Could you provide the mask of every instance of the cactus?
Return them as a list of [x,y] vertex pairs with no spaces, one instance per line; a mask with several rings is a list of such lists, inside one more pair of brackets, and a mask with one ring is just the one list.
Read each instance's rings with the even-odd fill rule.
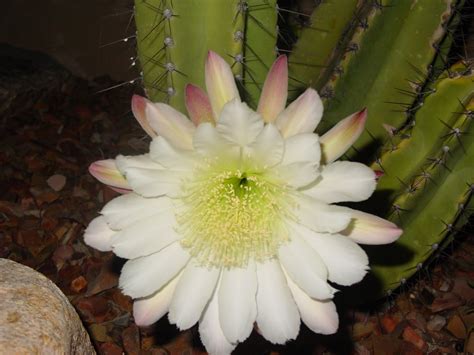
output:
[[385,146],[383,154],[374,164],[374,168],[383,170],[385,174],[379,181],[376,195],[371,203],[387,207],[391,220],[402,226],[405,232],[397,243],[400,251],[405,254],[406,262],[392,265],[400,255],[394,255],[390,249],[376,248],[371,252],[372,260],[381,260],[383,265],[374,265],[374,271],[382,283],[383,289],[387,293],[404,283],[408,278],[427,263],[431,254],[436,254],[447,234],[451,237],[457,229],[456,224],[470,198],[474,176],[474,146],[470,136],[473,132],[472,113],[474,106],[474,75],[449,74],[446,72],[430,87],[432,94],[426,97],[423,105],[416,113],[412,122],[402,130]]
[[[290,99],[308,86],[314,86],[325,100],[324,130],[328,129],[348,114],[364,107],[369,108],[366,131],[357,142],[349,157],[371,163],[375,170],[383,171],[375,196],[367,202],[366,208],[401,225],[406,230],[399,242],[393,246],[367,248],[372,260],[385,262],[374,266],[374,274],[378,279],[378,290],[367,288],[372,297],[395,289],[421,268],[425,267],[453,237],[463,222],[474,184],[474,145],[467,136],[472,133],[474,83],[470,68],[462,65],[447,68],[447,58],[464,0],[323,0],[312,13],[309,26],[297,29],[290,27],[288,18],[295,13],[293,7],[279,9],[277,0],[181,0],[135,0],[138,56],[141,64],[143,83],[148,96],[154,101],[164,101],[184,112],[185,85],[191,82],[203,88],[205,52],[215,50],[231,64],[242,95],[251,107],[257,104],[264,78],[280,47],[283,53],[289,53]],[[284,27],[298,37],[292,44],[279,28]]]
[[135,11],[137,27],[138,56],[142,65],[144,85],[150,98],[155,101],[164,101],[184,111],[184,87],[187,83],[192,82],[202,86],[204,82],[203,72],[205,55],[208,49],[216,47],[230,59],[234,61],[233,66],[234,74],[241,74],[242,66],[239,59],[242,54],[242,36],[244,25],[243,11],[238,8],[238,3],[234,1],[231,7],[226,1],[210,0],[201,2],[189,1],[184,2],[180,1],[170,2],[158,0],[136,0]]
[[336,0],[321,3],[313,12],[310,19],[312,25],[307,29],[301,32],[300,36],[295,44],[290,57],[290,74],[294,79],[296,87],[293,94],[296,94],[306,86],[312,86],[319,90],[324,85],[328,77],[339,63],[350,39],[357,27],[362,24],[359,20],[354,21],[353,17],[362,19],[370,7],[369,3],[361,3],[356,0]]
[[352,106],[366,106],[369,113],[366,131],[354,147],[358,149],[366,148],[368,144],[381,144],[387,135],[380,121],[387,125],[398,127],[406,121],[405,109],[400,110],[400,106],[411,107],[410,97],[407,93],[416,94],[416,88],[412,82],[424,81],[428,73],[427,67],[431,64],[436,52],[435,46],[443,39],[443,23],[452,15],[451,1],[441,0],[416,2],[406,1],[386,1],[383,7],[373,5],[362,25],[358,27],[347,47],[341,63],[337,66],[336,71],[321,90],[323,96],[327,98],[325,116],[325,124],[329,127],[335,124],[340,118],[349,115]]
[[184,86],[191,82],[202,87],[204,83],[203,71],[205,55],[209,49],[215,50],[228,60],[236,77],[242,84],[242,89],[249,103],[255,105],[265,77],[276,56],[277,28],[277,14],[275,0],[263,2],[259,0],[245,2],[238,0],[224,1],[218,0],[188,1],[135,0],[135,13],[137,29],[138,56],[142,65],[144,85],[150,98],[155,101],[164,101],[184,112]]

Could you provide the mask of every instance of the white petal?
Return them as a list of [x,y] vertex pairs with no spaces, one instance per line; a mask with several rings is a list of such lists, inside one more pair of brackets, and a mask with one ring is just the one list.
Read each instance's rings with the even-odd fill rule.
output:
[[321,157],[321,151],[319,142],[319,138],[316,134],[310,133],[303,133],[292,136],[285,140],[285,151],[283,159],[282,164],[283,165],[289,164],[297,162],[309,162],[314,163],[319,165]]
[[189,119],[181,113],[170,106],[162,103],[151,103],[146,106],[145,112],[148,122],[155,132],[164,137],[176,147],[184,149],[191,149],[192,145],[192,137],[195,127]]
[[224,335],[219,322],[218,293],[216,289],[199,322],[199,331],[201,340],[209,354],[216,355],[229,355],[237,345],[229,342]]
[[160,136],[153,139],[150,145],[150,158],[158,163],[163,166],[175,170],[188,170],[192,169],[195,163],[194,157],[191,151],[177,148],[169,143],[165,138]]
[[298,311],[289,289],[284,275],[277,260],[271,260],[264,263],[257,264],[258,289],[257,292],[257,322],[261,335],[272,343],[283,344],[289,340],[295,339],[299,332],[300,322]]
[[198,126],[194,135],[193,140],[193,144],[194,150],[202,154],[208,155],[218,149],[222,148],[225,144],[225,142],[221,135],[218,133],[214,125],[208,122],[204,122]]
[[312,133],[318,124],[322,116],[323,110],[322,100],[314,89],[309,88],[285,109],[278,117],[276,121],[276,124],[282,134],[285,138],[301,133]]
[[235,268],[223,270],[218,292],[219,316],[221,327],[226,338],[232,343],[243,341],[249,336],[253,328],[257,313],[256,302],[257,280],[254,263],[249,263],[248,268]]
[[355,243],[346,237],[336,234],[328,234],[316,233],[302,226],[299,229],[299,231],[306,241],[319,255],[328,269],[328,279],[333,282],[337,283],[341,285],[348,286],[361,281],[366,274],[368,269],[368,258],[364,250]]
[[174,243],[157,253],[136,259],[127,261],[122,269],[119,281],[119,285],[124,294],[134,298],[145,297],[150,295],[154,292],[158,290],[171,280],[185,265],[189,258],[189,254],[183,249],[179,243]]
[[403,232],[403,230],[397,227],[394,223],[371,214],[347,208],[346,210],[351,213],[352,219],[347,228],[341,232],[341,234],[360,244],[377,245],[391,243],[398,239]]
[[180,193],[183,176],[184,178],[183,172],[175,171],[167,169],[154,169],[132,168],[127,168],[125,171],[126,178],[133,190],[144,197],[156,197],[166,195],[170,197],[176,197]]
[[112,250],[111,245],[111,238],[115,233],[115,231],[111,230],[107,224],[105,219],[102,215],[92,220],[85,231],[84,236],[84,242],[88,245],[98,250],[103,251],[108,251]]
[[172,208],[173,207],[170,199],[166,197],[154,198],[146,198],[134,193],[130,193],[115,198],[106,204],[103,208],[101,212],[110,228],[112,229],[119,230],[124,228],[140,220]]
[[374,190],[376,185],[376,176],[373,170],[361,163],[342,161],[329,164],[323,168],[320,179],[318,179],[314,185],[303,191],[305,193],[321,201],[328,203],[334,203],[346,201],[354,202],[363,201],[370,197]]
[[174,214],[172,210],[168,210],[140,220],[118,232],[112,238],[112,247],[115,254],[120,257],[128,259],[132,259],[152,254],[157,252],[174,242],[182,238],[176,231],[175,228],[177,224]]
[[135,322],[138,326],[147,326],[156,322],[167,313],[171,303],[176,286],[180,278],[180,274],[172,280],[157,292],[148,297],[135,300],[133,304],[133,314]]
[[343,207],[328,205],[313,198],[308,196],[300,195],[297,200],[297,206],[294,212],[299,222],[317,232],[324,232],[335,233],[341,231],[347,227],[351,219],[351,215],[349,211]]
[[279,163],[282,159],[284,151],[284,141],[278,129],[272,124],[267,124],[260,133],[255,142],[250,145],[247,151],[250,157],[251,168],[264,168],[271,167]]
[[293,231],[290,242],[280,247],[278,255],[279,259],[289,276],[307,293],[312,297],[318,299],[323,300],[333,298],[334,290],[327,282],[327,269],[323,261],[316,251],[309,246],[300,236]]
[[282,182],[280,183],[287,184],[295,188],[301,188],[311,184],[318,178],[319,172],[317,164],[309,162],[296,162],[291,164],[283,165],[279,165],[273,168],[272,171],[276,178]]
[[132,156],[128,156],[118,155],[115,160],[116,165],[121,174],[125,175],[126,170],[129,168],[133,168],[156,169],[161,169],[162,167],[150,158],[149,154],[142,154],[144,155]]
[[332,301],[320,301],[312,299],[304,292],[288,277],[288,283],[300,313],[301,318],[308,328],[312,330],[313,332],[326,335],[335,333],[338,329],[339,321],[337,311],[335,305]]
[[169,311],[168,317],[170,322],[177,325],[180,330],[188,329],[194,325],[200,318],[215,289],[219,274],[219,270],[202,267],[196,265],[191,261],[184,270],[174,294]]
[[222,136],[226,140],[241,147],[243,147],[253,143],[263,128],[264,124],[261,116],[252,110],[244,103],[237,99],[235,99],[225,104],[216,127],[217,130]]
[[207,157],[215,158],[219,156],[225,164],[234,163],[234,165],[236,161],[240,156],[240,148],[237,146],[225,140],[212,124],[207,122],[199,125],[194,136],[193,145],[196,152]]

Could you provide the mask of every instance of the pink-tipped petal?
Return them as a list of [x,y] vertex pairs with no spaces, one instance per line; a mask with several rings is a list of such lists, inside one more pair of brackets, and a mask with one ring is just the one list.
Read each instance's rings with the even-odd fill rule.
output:
[[210,102],[208,97],[206,93],[200,88],[192,84],[188,84],[185,89],[185,102],[187,110],[191,119],[193,123],[197,126],[201,123],[206,122],[215,123]]
[[356,242],[360,244],[376,245],[392,243],[399,238],[403,231],[403,230],[399,228],[393,223],[374,215],[347,208],[351,213],[352,219],[348,227],[343,231],[339,233],[344,235]]
[[382,171],[378,170],[374,170],[376,177],[377,180],[384,176],[385,173]]
[[116,192],[120,194],[127,194],[131,192],[133,190],[129,189],[125,189],[117,188],[110,186],[109,187],[109,188]]
[[309,88],[288,106],[276,119],[276,125],[279,129],[283,137],[287,138],[300,133],[313,133],[321,119],[323,112],[323,104],[317,92],[313,88]]
[[131,105],[133,114],[140,125],[145,132],[151,137],[157,136],[156,132],[153,129],[150,125],[146,117],[146,107],[149,100],[141,96],[137,95],[133,95]]
[[288,65],[286,56],[282,55],[277,58],[270,70],[266,79],[260,99],[257,111],[262,115],[265,122],[274,122],[279,114],[284,110],[286,103],[288,91]]
[[117,168],[114,159],[109,159],[107,160],[103,160],[97,161],[93,163],[89,166],[89,171],[91,175],[101,182],[113,188],[118,192],[122,193],[121,190],[128,192],[131,188],[127,181]]
[[236,98],[240,98],[233,74],[230,67],[227,62],[216,53],[209,50],[205,66],[205,80],[207,92],[209,96],[210,102],[214,113],[214,117],[218,120],[223,107],[226,103]]
[[194,124],[184,115],[167,104],[159,103],[154,103],[148,102],[145,110],[148,123],[157,134],[165,138],[175,147],[183,149],[192,149],[192,139],[195,129]]
[[363,131],[367,117],[367,109],[364,109],[347,117],[339,122],[331,129],[323,135],[321,136],[320,141],[323,155],[322,157],[323,161],[327,164],[336,160],[346,152],[360,136]]

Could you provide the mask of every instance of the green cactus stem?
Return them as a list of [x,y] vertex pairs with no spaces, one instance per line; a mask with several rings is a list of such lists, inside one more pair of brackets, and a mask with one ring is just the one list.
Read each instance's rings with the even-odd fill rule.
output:
[[303,89],[307,86],[311,86],[319,90],[327,80],[327,75],[333,72],[334,66],[339,62],[347,43],[357,26],[363,25],[356,19],[363,18],[363,12],[369,7],[367,2],[363,2],[356,0],[335,0],[333,1],[323,1],[313,12],[310,19],[311,25],[301,31],[298,40],[294,46],[291,53],[289,65],[289,71],[290,75],[293,79],[296,90],[290,93],[290,100],[294,99],[299,93]]
[[190,1],[167,1],[135,0],[135,13],[137,26],[138,54],[142,66],[144,85],[151,100],[167,102],[176,108],[184,112],[184,88],[187,83],[192,83],[204,88],[204,75],[203,70],[207,51],[212,49],[228,60],[236,75],[242,75],[243,36],[244,30],[244,13],[240,7],[240,1],[235,0],[229,1],[214,0]]
[[250,0],[246,2],[246,22],[244,48],[244,55],[245,57],[243,82],[244,96],[251,107],[256,108],[266,75],[276,57],[276,47],[278,35],[278,30],[277,26],[278,14],[276,0],[269,0],[265,1],[259,0]]
[[474,141],[468,136],[474,133],[474,128],[472,124],[474,105],[474,75],[460,76],[451,70],[450,74],[446,73],[433,85],[434,91],[426,100],[415,116],[415,124],[399,135],[405,136],[396,146],[384,153],[378,162],[386,174],[380,179],[375,197],[372,201],[373,205],[390,207],[389,218],[404,229],[404,233],[394,246],[369,248],[369,256],[375,261],[380,260],[382,264],[374,265],[373,271],[381,283],[381,287],[385,293],[401,285],[429,260],[430,255],[438,253],[447,236],[451,236],[454,231],[454,227],[471,195],[474,185]]
[[265,76],[276,56],[277,26],[277,12],[276,0],[253,0],[245,2],[240,0],[165,1],[161,0],[135,0],[135,12],[137,28],[138,55],[142,68],[144,85],[148,96],[152,101],[167,102],[184,113],[184,86],[189,83],[204,87],[204,74],[203,70],[207,51],[211,49],[227,59],[232,68],[237,80],[241,82],[244,96],[252,106],[256,106]]
[[411,105],[413,98],[417,94],[418,82],[423,83],[436,53],[435,47],[442,39],[445,33],[444,25],[452,14],[453,0],[386,0],[382,5],[374,5],[366,21],[367,28],[359,26],[348,46],[345,57],[340,66],[342,74],[334,75],[329,83],[322,89],[322,93],[328,98],[324,120],[327,127],[334,125],[339,119],[362,107],[367,107],[369,115],[365,132],[355,145],[356,149],[368,149],[369,145],[378,145],[388,137],[383,124],[399,127],[406,121],[407,115],[406,111]]

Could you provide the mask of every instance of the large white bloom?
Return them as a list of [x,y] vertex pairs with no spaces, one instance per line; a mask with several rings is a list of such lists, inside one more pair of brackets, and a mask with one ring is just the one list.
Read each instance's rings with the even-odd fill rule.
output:
[[313,133],[322,116],[323,106],[316,91],[309,89],[285,109],[287,94],[287,60],[282,56],[275,62],[266,81],[257,113],[241,102],[230,68],[221,57],[210,51],[206,66],[206,83],[208,95],[195,86],[187,86],[187,106],[192,122],[171,107],[135,96],[132,102],[133,111],[144,130],[153,137],[149,153],[141,156],[119,156],[114,160],[96,162],[90,167],[91,174],[125,194],[109,202],[86,230],[85,243],[103,251],[112,250],[116,255],[130,260],[123,267],[119,283],[124,293],[134,298],[134,317],[138,325],[152,324],[167,313],[170,321],[185,330],[198,322],[201,338],[208,351],[214,354],[227,354],[250,335],[256,321],[261,334],[272,343],[284,343],[298,335],[301,320],[316,333],[329,334],[338,330],[338,317],[332,298],[336,291],[327,281],[348,286],[361,280],[368,270],[367,256],[356,243],[379,244],[392,242],[402,233],[395,225],[377,217],[333,204],[344,201],[363,201],[371,195],[375,187],[375,173],[363,164],[345,161],[334,162],[354,141],[363,129],[366,116],[365,110],[349,116],[321,138]]

